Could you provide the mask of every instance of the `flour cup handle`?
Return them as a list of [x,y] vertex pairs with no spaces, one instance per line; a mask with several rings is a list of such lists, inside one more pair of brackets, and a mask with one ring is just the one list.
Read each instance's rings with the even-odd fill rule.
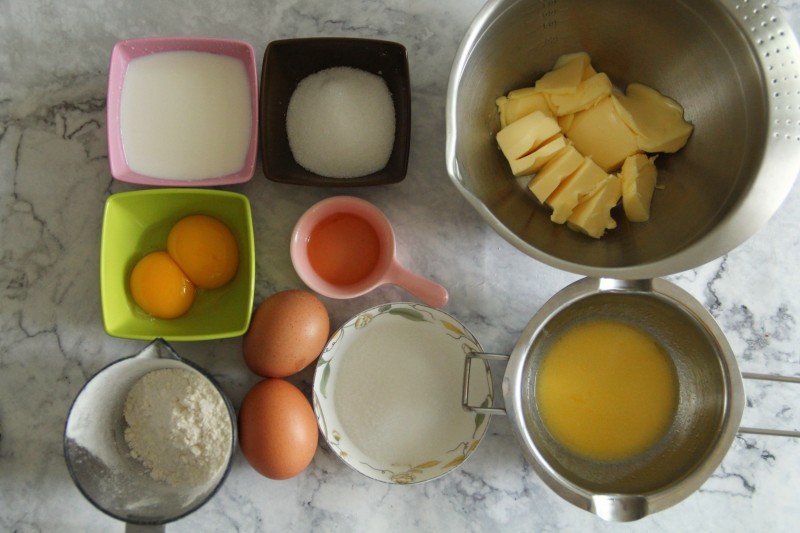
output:
[[[742,433],[764,435],[800,438],[800,431],[783,430],[762,428],[744,427],[740,427],[738,431]],[[745,379],[768,381],[786,383],[791,383],[800,384],[800,378],[796,377],[776,375],[767,374],[749,373],[744,372],[741,376]]]
[[[480,359],[484,361],[499,361],[507,363],[511,356],[504,354],[500,354],[480,352],[468,352],[465,357],[462,391],[462,407],[476,413],[488,415],[506,415],[505,406],[494,407],[494,399],[493,400],[493,406],[489,407],[474,406],[469,404],[470,382],[471,367],[473,359]],[[496,393],[492,397],[496,398]]]

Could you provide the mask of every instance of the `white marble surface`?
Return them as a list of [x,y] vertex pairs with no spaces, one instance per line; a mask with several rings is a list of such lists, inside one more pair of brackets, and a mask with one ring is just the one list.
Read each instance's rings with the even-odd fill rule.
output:
[[[396,227],[401,261],[448,286],[453,297],[446,309],[462,320],[490,351],[509,352],[530,316],[546,299],[577,277],[553,270],[518,252],[489,229],[449,183],[444,164],[444,101],[450,66],[463,33],[483,3],[479,0],[408,1],[299,0],[223,3],[207,0],[189,2],[74,0],[67,2],[0,0],[0,427],[0,531],[122,531],[123,524],[103,515],[85,500],[71,482],[62,455],[62,430],[69,404],[87,378],[109,362],[139,350],[145,343],[112,338],[103,333],[98,284],[99,235],[104,202],[109,194],[138,188],[114,181],[109,174],[105,136],[105,96],[108,56],[118,39],[154,35],[192,35],[237,38],[253,43],[259,58],[270,40],[299,36],[366,36],[398,41],[408,48],[413,90],[413,136],[408,177],[400,185],[352,191],[383,208]],[[223,489],[201,510],[169,526],[174,531],[535,531],[575,530],[686,531],[791,531],[800,519],[800,442],[774,437],[739,436],[717,471],[699,491],[675,507],[631,525],[610,525],[565,503],[548,490],[527,465],[506,419],[496,418],[480,448],[462,468],[436,481],[412,487],[380,484],[353,472],[321,446],[307,472],[289,481],[271,481],[256,474],[239,454]],[[728,336],[743,370],[800,375],[800,282],[795,270],[800,254],[800,186],[795,186],[781,211],[751,240],[718,261],[672,277],[708,307]],[[278,290],[303,286],[289,263],[289,230],[306,207],[338,191],[284,186],[265,180],[259,167],[252,182],[231,188],[251,197],[257,238],[257,301]],[[214,374],[237,406],[255,378],[243,365],[239,338],[213,342],[175,343],[177,351]],[[745,425],[774,424],[797,428],[800,391],[791,387],[748,386],[749,405],[743,421]],[[389,287],[351,301],[327,301],[334,327],[359,310],[380,302],[408,299],[403,291]],[[800,2],[780,1],[796,32],[800,27]],[[298,381],[307,388],[312,374],[305,371]]]

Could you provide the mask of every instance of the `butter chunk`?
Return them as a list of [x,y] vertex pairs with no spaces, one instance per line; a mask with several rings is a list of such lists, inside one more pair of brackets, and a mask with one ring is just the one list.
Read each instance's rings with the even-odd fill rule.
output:
[[512,91],[506,96],[499,97],[496,101],[500,116],[501,127],[504,127],[535,111],[540,111],[548,115],[552,115],[548,102],[544,94],[537,92],[532,88],[525,88]]
[[574,119],[574,114],[569,114],[565,115],[556,117],[559,125],[562,131],[566,131],[570,128],[572,123]]
[[571,124],[565,134],[582,154],[593,159],[606,172],[614,171],[620,167],[626,158],[641,151],[635,134],[626,124],[618,114],[612,101],[611,95],[600,100],[595,106],[575,114]]
[[574,52],[572,53],[563,54],[557,58],[557,59],[553,66],[554,70],[560,68],[568,63],[575,61],[579,62],[585,71],[586,67],[591,68],[591,58],[589,54],[585,52]]
[[547,163],[544,166],[531,180],[528,185],[529,189],[540,202],[544,204],[547,199],[566,178],[575,172],[585,159],[572,145],[568,146]]
[[618,94],[613,96],[613,102],[619,115],[629,128],[635,132],[639,148],[646,152],[675,152],[684,146],[693,130],[693,126],[683,119],[684,110],[677,102],[663,95],[656,90],[640,83],[633,83],[627,86],[626,95]]
[[496,135],[497,142],[506,158],[511,161],[524,157],[535,150],[541,145],[561,132],[558,122],[553,118],[540,111],[534,111],[502,129]]
[[580,82],[575,92],[571,94],[558,95],[558,94],[548,95],[550,106],[558,117],[578,112],[586,109],[592,106],[604,97],[611,95],[612,89],[612,83],[608,76],[604,73],[598,73]]
[[561,224],[565,223],[574,209],[579,203],[592,194],[604,183],[608,175],[605,171],[590,158],[584,158],[583,162],[574,173],[566,178],[547,199],[546,203],[554,210],[550,217],[552,221]]
[[575,92],[583,77],[587,65],[589,65],[589,58],[588,54],[580,52],[562,56],[557,60],[553,69],[545,74],[535,82],[535,89],[540,92],[550,94],[570,94]]
[[610,212],[619,202],[621,195],[621,179],[615,175],[609,175],[595,192],[575,207],[567,220],[568,227],[594,238],[601,238],[607,230],[614,229],[617,225]]
[[657,169],[655,165],[655,156],[649,158],[643,154],[637,154],[626,159],[619,175],[621,179],[623,207],[627,219],[633,222],[643,222],[649,220],[651,202],[657,179]]
[[566,141],[563,135],[559,135],[552,140],[541,146],[533,152],[519,159],[510,161],[512,172],[515,176],[523,176],[536,172],[544,166],[547,162],[551,160],[562,150],[567,146]]

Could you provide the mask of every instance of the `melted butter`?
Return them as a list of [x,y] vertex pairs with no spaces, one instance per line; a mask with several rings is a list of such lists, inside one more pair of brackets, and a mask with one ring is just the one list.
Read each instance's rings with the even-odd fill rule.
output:
[[536,400],[543,422],[554,438],[571,451],[595,460],[622,460],[647,451],[669,430],[677,406],[678,386],[674,368],[660,345],[648,334],[624,323],[610,320],[597,320],[583,323],[569,330],[554,342],[544,357],[536,378]]

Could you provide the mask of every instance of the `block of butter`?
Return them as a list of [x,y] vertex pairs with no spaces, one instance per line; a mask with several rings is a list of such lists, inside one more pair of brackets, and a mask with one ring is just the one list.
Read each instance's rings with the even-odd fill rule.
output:
[[508,95],[497,98],[496,102],[500,115],[500,124],[502,128],[535,111],[541,111],[548,115],[552,115],[546,96],[542,93],[536,91],[532,87],[511,91]]
[[576,52],[564,54],[558,57],[553,66],[553,70],[558,69],[570,62],[574,61],[578,61],[582,64],[584,68],[591,67],[591,58],[589,54],[581,51],[582,52]]
[[558,123],[562,131],[563,132],[567,131],[571,126],[574,119],[574,114],[561,115],[563,116],[556,117]]
[[506,158],[511,161],[524,157],[561,132],[558,122],[552,117],[540,111],[534,111],[502,129],[497,133],[496,138],[498,144]]
[[584,110],[592,106],[604,97],[611,95],[612,89],[612,83],[608,76],[604,73],[597,73],[579,83],[574,93],[566,94],[556,94],[548,95],[549,103],[554,112],[557,117],[568,115]]
[[576,92],[578,86],[583,79],[586,69],[590,64],[590,58],[588,54],[579,51],[579,53],[569,54],[559,57],[554,66],[553,70],[546,73],[534,83],[535,89],[540,92],[550,94],[571,94]]
[[595,192],[605,181],[608,175],[604,170],[591,159],[586,157],[576,171],[566,178],[546,200],[546,204],[553,209],[551,216],[552,221],[561,224],[565,223],[576,206],[583,200]]
[[585,159],[572,145],[569,145],[564,149],[551,160],[545,164],[541,170],[532,178],[528,185],[529,189],[543,205],[547,199],[566,178],[575,172]]
[[617,112],[626,125],[636,134],[638,147],[643,151],[652,153],[657,152],[673,153],[683,147],[686,143],[693,130],[693,126],[683,119],[683,108],[675,101],[663,95],[656,90],[640,83],[631,83],[626,89],[626,94],[615,94],[612,100]]
[[571,124],[565,133],[579,151],[585,156],[590,157],[606,172],[618,170],[627,157],[641,151],[636,136],[617,113],[611,96],[607,96],[599,101],[595,106],[575,114]]
[[648,157],[643,154],[637,154],[626,159],[619,174],[621,179],[623,207],[627,219],[633,222],[641,222],[649,220],[651,202],[657,179],[657,169],[655,165],[656,156]]
[[566,141],[563,135],[559,135],[546,143],[542,145],[534,151],[529,154],[518,159],[509,161],[512,171],[515,176],[523,176],[531,174],[538,171],[548,162],[567,146]]
[[601,238],[607,230],[614,229],[617,225],[610,212],[619,202],[621,195],[621,179],[615,175],[608,175],[594,193],[577,205],[573,210],[567,220],[568,227],[594,238]]

